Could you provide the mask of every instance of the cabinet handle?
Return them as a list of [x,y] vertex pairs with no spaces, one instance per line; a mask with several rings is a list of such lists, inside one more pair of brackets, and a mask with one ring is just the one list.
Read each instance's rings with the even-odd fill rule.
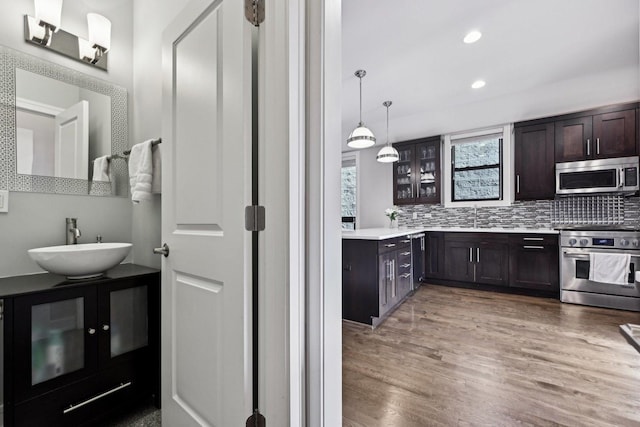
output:
[[526,249],[545,249],[545,247],[543,246],[536,246],[524,245],[523,248]]
[[517,175],[516,176],[516,193],[519,194],[520,192],[520,178],[519,174]]
[[409,243],[412,241],[410,240],[401,240],[401,243]]
[[596,154],[600,155],[600,139],[598,138],[596,138]]
[[388,248],[394,247],[397,245],[395,244],[385,244],[384,246]]
[[543,241],[544,239],[545,238],[537,237],[524,237],[523,240],[526,241]]
[[412,253],[409,251],[407,252],[402,252],[401,255],[404,256],[410,255]]
[[104,397],[127,387],[131,386],[132,382],[128,382],[126,383],[122,383],[118,386],[112,389],[80,403],[75,405],[71,405],[68,409],[63,410],[63,414],[66,414],[80,408],[81,407],[93,402]]
[[469,251],[469,262],[472,263],[473,261],[473,250],[470,246]]
[[89,328],[88,331],[89,335],[94,335],[96,333],[96,329],[92,328]]
[[425,237],[421,237],[421,251],[425,251]]
[[480,263],[480,248],[478,248],[480,247],[476,248],[476,262]]
[[110,328],[110,326],[106,324],[102,326],[103,331],[108,331]]
[[586,144],[587,152],[587,156],[591,155],[590,154],[590,139],[587,139]]
[[399,277],[405,278],[405,279],[410,277],[412,275],[409,273],[407,273],[402,275]]
[[402,268],[406,268],[411,266],[411,264],[402,264],[401,266]]

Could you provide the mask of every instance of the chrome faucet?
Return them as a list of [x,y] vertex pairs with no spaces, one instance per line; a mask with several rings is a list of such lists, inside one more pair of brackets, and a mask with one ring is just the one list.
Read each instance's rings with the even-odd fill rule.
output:
[[77,227],[77,218],[66,218],[66,244],[68,245],[73,244],[77,244],[77,239],[81,236],[81,232]]

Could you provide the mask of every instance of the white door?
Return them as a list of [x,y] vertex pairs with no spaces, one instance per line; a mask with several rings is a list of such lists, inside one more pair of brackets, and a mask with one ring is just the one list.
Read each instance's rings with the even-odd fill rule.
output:
[[192,0],[163,34],[163,158],[162,239],[170,248],[169,256],[162,261],[162,424],[169,427],[204,426],[243,426],[252,411],[251,342],[251,233],[244,229],[244,208],[251,201],[251,83],[250,44],[251,26],[243,16],[243,2],[236,0]]
[[86,100],[82,100],[55,116],[54,154],[55,158],[54,169],[54,176],[63,178],[88,179],[88,146],[89,128],[88,117],[89,105]]

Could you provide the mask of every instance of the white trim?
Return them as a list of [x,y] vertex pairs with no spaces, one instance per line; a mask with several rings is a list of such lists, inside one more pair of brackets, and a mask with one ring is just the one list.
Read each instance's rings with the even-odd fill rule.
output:
[[27,111],[46,115],[54,117],[66,110],[65,109],[52,105],[43,103],[29,99],[20,97],[16,97],[16,108]]
[[[442,173],[443,179],[442,186],[443,204],[445,208],[472,207],[484,207],[509,206],[513,204],[514,198],[514,176],[513,172],[514,164],[513,139],[513,124],[509,124],[499,127],[489,128],[444,135]],[[476,137],[486,135],[497,134],[502,133],[503,143],[502,151],[503,160],[502,178],[503,190],[503,200],[472,201],[463,201],[455,202],[451,201],[451,144],[457,140]]]

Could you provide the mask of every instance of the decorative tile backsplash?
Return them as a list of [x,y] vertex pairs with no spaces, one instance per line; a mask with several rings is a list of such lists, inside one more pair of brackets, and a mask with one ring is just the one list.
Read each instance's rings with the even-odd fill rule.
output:
[[[537,200],[531,201],[514,202],[513,206],[501,207],[478,207],[475,211],[473,207],[465,208],[445,208],[440,205],[414,205],[401,207],[403,212],[399,218],[399,226],[417,226],[474,227],[474,218],[476,227],[488,228],[492,227],[513,228],[554,228],[554,200]],[[618,210],[620,224],[626,226],[640,228],[640,197],[628,197],[624,199],[622,211]],[[580,220],[580,212],[570,212],[566,215],[576,215],[577,220]],[[414,212],[417,213],[417,219],[412,219]]]

